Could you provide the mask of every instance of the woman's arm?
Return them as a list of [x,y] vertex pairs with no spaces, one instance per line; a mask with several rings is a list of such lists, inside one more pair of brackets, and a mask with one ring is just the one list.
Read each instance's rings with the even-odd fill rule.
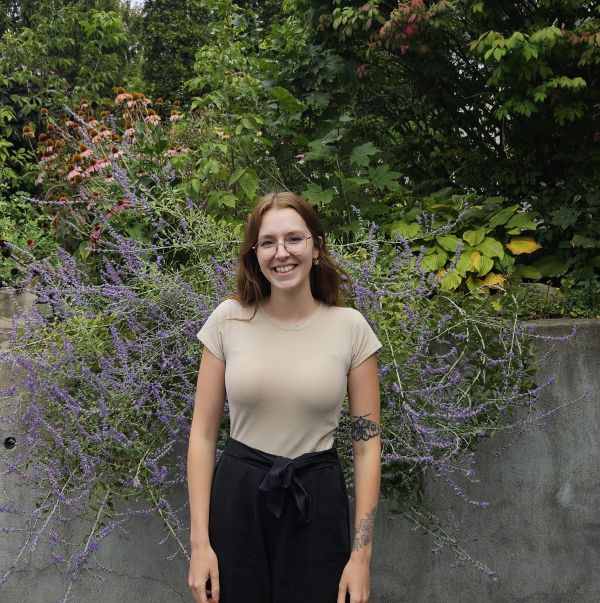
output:
[[210,545],[208,533],[209,506],[217,440],[223,412],[225,392],[225,363],[217,358],[205,347],[203,351],[197,382],[194,410],[189,440],[187,463],[187,475],[191,525],[190,541],[192,552],[188,582],[196,602],[203,603],[207,602],[206,581],[210,577],[212,597],[215,601],[219,599],[218,561]]
[[372,553],[373,530],[379,497],[381,474],[380,402],[378,371],[376,354],[373,354],[358,366],[351,370],[348,376],[348,390],[353,448],[355,483],[355,532],[350,559],[343,573],[338,596],[338,603],[344,603],[346,590],[352,595],[352,601],[367,602],[370,591],[369,565]]

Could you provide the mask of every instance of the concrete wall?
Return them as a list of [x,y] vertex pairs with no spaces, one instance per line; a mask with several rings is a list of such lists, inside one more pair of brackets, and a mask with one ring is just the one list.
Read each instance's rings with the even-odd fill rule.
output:
[[[543,396],[545,406],[552,409],[591,390],[589,398],[567,407],[551,418],[542,430],[526,434],[497,458],[492,454],[510,439],[500,435],[482,444],[476,455],[479,484],[469,489],[470,496],[490,501],[488,509],[472,509],[438,484],[429,484],[428,493],[438,511],[449,512],[465,522],[459,536],[466,551],[498,573],[496,582],[469,566],[451,567],[457,557],[451,552],[432,553],[433,539],[415,532],[405,520],[392,517],[385,502],[381,504],[377,515],[371,576],[371,603],[508,602],[600,602],[600,487],[597,476],[600,463],[600,407],[598,403],[600,356],[600,321],[580,320],[575,338],[558,344],[539,376],[540,380],[555,374],[556,382]],[[164,558],[175,551],[175,545],[158,544],[164,537],[159,520],[132,520],[124,531],[115,533],[102,545],[97,558],[108,570],[101,582],[88,575],[73,586],[73,600],[82,603],[138,603],[193,602],[187,586],[187,562],[180,556],[169,562]],[[51,564],[35,555],[30,566],[12,576],[0,593],[0,601],[34,603],[61,600],[66,580]],[[18,507],[31,495],[0,476],[0,506],[12,497]],[[549,320],[533,323],[539,335],[563,335],[570,332],[573,321]],[[0,566],[5,566],[17,553],[11,539],[3,537],[0,549]],[[9,434],[0,423],[0,455],[12,454],[1,445]],[[9,525],[11,518],[1,513],[0,527]],[[185,492],[177,492],[173,499],[185,502]],[[547,350],[551,342],[540,340],[540,351]],[[12,311],[9,304],[0,304],[5,314]],[[5,371],[0,377],[5,383],[11,377]],[[15,410],[0,407],[2,416]]]

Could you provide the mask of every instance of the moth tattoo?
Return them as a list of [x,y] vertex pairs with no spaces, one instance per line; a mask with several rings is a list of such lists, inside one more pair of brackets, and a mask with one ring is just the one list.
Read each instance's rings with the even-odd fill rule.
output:
[[351,436],[354,441],[366,441],[379,435],[380,431],[379,426],[375,422],[365,418],[372,413],[367,413],[366,415],[360,416],[356,416],[354,420],[351,423]]

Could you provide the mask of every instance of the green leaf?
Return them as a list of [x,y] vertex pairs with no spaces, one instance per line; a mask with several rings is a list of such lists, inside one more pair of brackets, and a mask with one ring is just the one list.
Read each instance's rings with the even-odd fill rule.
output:
[[472,249],[470,246],[467,246],[461,250],[461,254],[456,264],[456,270],[462,277],[466,277],[469,271],[473,270],[471,259],[471,255]]
[[492,237],[486,237],[482,242],[475,247],[475,248],[483,254],[488,257],[497,257],[501,259],[504,257],[504,250],[502,244],[498,241]]
[[291,114],[303,112],[306,106],[295,98],[288,90],[280,86],[277,86],[269,89],[269,94],[278,101],[281,108],[285,113]]
[[440,284],[440,288],[444,291],[451,291],[456,289],[462,283],[462,279],[455,269],[453,272],[446,272],[441,278]]
[[251,169],[247,169],[243,175],[239,179],[239,184],[244,192],[247,198],[252,201],[254,198],[256,191],[258,187],[259,179],[256,173]]
[[403,221],[397,221],[392,224],[390,230],[391,234],[398,234],[408,240],[412,239],[416,237],[420,230],[420,225],[417,223],[407,223]]
[[313,204],[321,204],[325,205],[330,203],[334,196],[335,192],[333,188],[323,190],[321,186],[315,183],[310,183],[305,190],[301,193],[307,200]]
[[600,247],[600,241],[587,237],[580,235],[574,235],[571,241],[572,246],[577,247],[589,248],[593,248]]
[[495,228],[499,225],[503,225],[513,216],[518,206],[514,204],[513,206],[504,208],[499,211],[492,216],[489,221],[488,224],[491,229]]
[[235,208],[238,202],[237,196],[232,193],[225,191],[215,190],[210,193],[207,200],[209,208],[217,208],[220,206],[224,206],[232,208]]
[[390,190],[395,190],[400,186],[397,180],[403,175],[399,172],[391,171],[388,164],[383,164],[369,169],[369,177],[373,182],[373,183],[378,189],[383,190],[386,188]]
[[435,240],[439,246],[446,250],[451,252],[455,252],[458,245],[461,241],[458,237],[452,234],[437,236]]
[[505,229],[513,229],[518,228],[521,230],[536,230],[537,226],[533,221],[529,212],[520,212],[513,216],[505,225]]
[[425,271],[430,272],[434,272],[443,267],[447,260],[447,256],[437,253],[432,253],[434,254],[424,256],[421,262],[421,266]]
[[477,273],[478,276],[484,276],[491,271],[494,265],[494,261],[490,258],[485,255],[481,255],[479,259],[480,267]]
[[526,278],[534,280],[538,280],[542,278],[542,274],[539,270],[532,266],[519,264],[515,268],[516,273],[523,278]]
[[568,262],[567,262],[558,256],[554,255],[541,258],[530,265],[539,271],[543,276],[550,277],[556,277],[566,272],[568,268]]
[[372,142],[368,142],[364,144],[354,148],[351,154],[349,159],[349,163],[358,167],[368,167],[370,160],[369,158],[379,152],[379,150]]
[[231,186],[241,178],[245,171],[245,168],[237,168],[232,175],[229,180],[229,186]]
[[487,232],[487,229],[482,228],[475,230],[468,230],[463,233],[462,237],[469,245],[473,246],[477,245],[483,241]]

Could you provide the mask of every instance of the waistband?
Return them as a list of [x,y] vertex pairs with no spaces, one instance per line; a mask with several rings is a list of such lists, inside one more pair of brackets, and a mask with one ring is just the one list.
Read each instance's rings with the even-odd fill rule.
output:
[[339,463],[339,458],[335,445],[324,451],[305,453],[293,459],[268,453],[249,446],[228,436],[223,454],[227,455],[265,470],[266,474],[258,489],[267,493],[267,506],[275,517],[279,518],[282,514],[286,491],[289,490],[294,497],[299,513],[298,522],[310,523],[312,517],[312,512],[309,495],[300,478],[302,474],[326,467],[330,467]]

